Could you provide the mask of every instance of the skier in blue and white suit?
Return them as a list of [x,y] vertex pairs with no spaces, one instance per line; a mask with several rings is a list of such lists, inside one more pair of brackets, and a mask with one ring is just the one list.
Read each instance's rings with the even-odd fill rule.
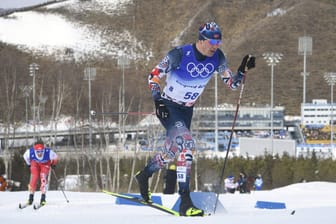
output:
[[[240,84],[244,76],[248,70],[255,67],[255,57],[248,55],[245,56],[238,70],[235,74],[227,67],[227,62],[223,53],[219,48],[222,42],[222,35],[218,25],[214,22],[208,22],[200,26],[198,34],[198,42],[177,47],[169,51],[165,58],[153,69],[148,78],[148,82],[155,105],[157,116],[167,132],[164,151],[154,156],[154,157],[143,170],[138,172],[136,176],[142,197],[147,201],[151,202],[148,180],[152,174],[162,168],[178,155],[177,168],[177,179],[179,187],[179,193],[181,197],[180,211],[180,215],[185,216],[202,216],[204,211],[195,207],[190,197],[190,191],[189,187],[192,158],[192,153],[195,147],[193,138],[190,132],[190,128],[193,114],[193,107],[197,100],[203,91],[213,74],[218,73],[226,85],[235,90]],[[161,92],[160,81],[164,76],[166,85]]]

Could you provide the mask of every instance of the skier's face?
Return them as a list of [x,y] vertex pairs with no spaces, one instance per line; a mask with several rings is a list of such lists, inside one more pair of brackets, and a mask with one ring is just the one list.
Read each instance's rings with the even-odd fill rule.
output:
[[212,40],[208,39],[206,40],[202,40],[201,43],[201,53],[205,56],[209,57],[213,56],[216,51],[220,46],[221,45],[221,41],[216,40]]
[[37,158],[41,159],[43,157],[44,151],[45,150],[35,150],[35,151]]

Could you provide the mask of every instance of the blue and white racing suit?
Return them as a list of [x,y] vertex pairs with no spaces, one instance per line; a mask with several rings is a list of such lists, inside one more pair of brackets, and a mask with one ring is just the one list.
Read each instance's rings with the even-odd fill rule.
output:
[[[167,163],[174,159],[178,154],[177,167],[177,180],[179,184],[179,191],[189,190],[190,175],[192,162],[192,153],[195,147],[193,138],[190,132],[190,128],[193,114],[193,107],[195,103],[204,90],[207,84],[213,75],[218,73],[226,85],[235,90],[240,84],[241,80],[237,75],[233,74],[227,66],[226,58],[219,48],[212,57],[203,56],[197,49],[195,44],[189,44],[172,49],[158,65],[153,69],[148,78],[148,83],[151,90],[154,101],[161,99],[169,112],[168,118],[158,118],[167,131],[165,144],[163,152],[156,155],[147,165],[144,170],[151,176],[155,172],[162,168]],[[165,85],[161,93],[160,80],[165,77]]]

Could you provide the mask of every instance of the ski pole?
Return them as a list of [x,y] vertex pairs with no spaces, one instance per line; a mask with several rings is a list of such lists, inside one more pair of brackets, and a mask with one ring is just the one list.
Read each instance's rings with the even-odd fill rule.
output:
[[[232,125],[230,136],[227,148],[223,166],[220,178],[219,187],[222,185],[223,177],[224,179],[224,174],[228,157],[231,145],[233,135],[234,127],[235,129],[236,120],[238,116],[239,106],[240,108],[240,103],[242,96],[245,84],[245,81],[246,75],[244,75],[241,86],[239,97],[238,97],[236,109],[234,119]],[[215,214],[219,198],[219,189],[218,189],[216,200],[214,208],[214,214]]]
[[[67,203],[69,203],[69,201],[65,193],[63,188],[65,187],[61,187],[61,190],[64,196],[64,198],[65,198]],[[54,176],[57,181],[58,179],[54,170],[55,169],[51,169]],[[65,181],[64,182],[65,184]]]
[[91,116],[94,117],[98,115],[114,116],[125,115],[142,115],[140,116],[149,115],[155,115],[155,113],[153,112],[131,112],[133,111],[129,112],[96,112],[95,110],[91,110],[90,113]]

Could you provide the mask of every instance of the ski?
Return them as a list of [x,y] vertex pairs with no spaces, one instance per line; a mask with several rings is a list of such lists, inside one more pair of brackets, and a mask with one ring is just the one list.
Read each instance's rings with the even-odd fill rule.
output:
[[34,204],[33,208],[35,209],[33,210],[37,210],[44,206],[45,205],[39,204]]
[[180,216],[179,212],[176,211],[162,205],[155,203],[151,203],[147,202],[141,198],[130,196],[122,194],[111,192],[104,190],[103,191],[103,192],[112,196],[122,198],[131,201],[148,206],[161,211],[167,213],[171,215],[178,216]]
[[19,203],[19,209],[23,209],[28,207],[32,204],[26,203]]

